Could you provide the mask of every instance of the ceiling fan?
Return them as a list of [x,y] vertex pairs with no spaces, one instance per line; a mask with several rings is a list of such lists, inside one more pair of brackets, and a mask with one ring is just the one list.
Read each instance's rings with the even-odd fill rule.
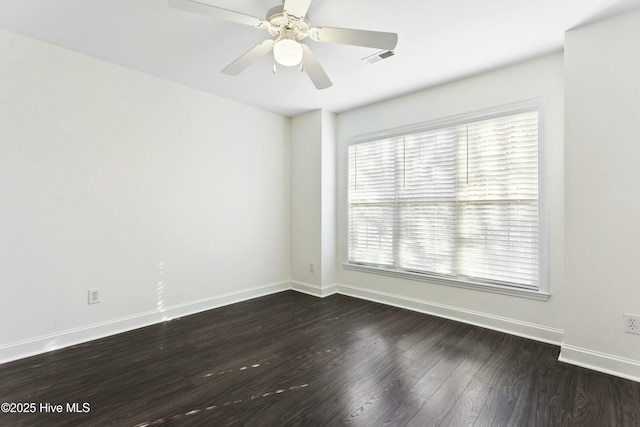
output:
[[[325,89],[333,84],[308,46],[300,41],[308,37],[315,41],[344,44],[374,48],[391,51],[396,47],[398,36],[394,33],[327,27],[312,27],[305,17],[312,0],[283,0],[283,4],[272,8],[266,14],[265,20],[238,12],[216,7],[198,0],[168,0],[170,7],[211,16],[261,29],[266,29],[272,37],[258,44],[242,55],[221,71],[229,75],[237,75],[258,59],[273,51],[275,62],[286,67],[299,66],[306,72],[317,89]],[[274,62],[274,73],[277,68]]]

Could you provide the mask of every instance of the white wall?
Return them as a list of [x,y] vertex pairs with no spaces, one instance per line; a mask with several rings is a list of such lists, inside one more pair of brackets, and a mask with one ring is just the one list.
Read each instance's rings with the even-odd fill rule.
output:
[[561,356],[563,360],[623,375],[640,381],[640,336],[623,333],[622,313],[640,314],[640,193],[638,189],[640,176],[640,10],[631,13],[570,31],[566,35],[565,63],[566,81],[566,159],[565,174],[566,196],[566,268],[565,341]]
[[563,60],[561,52],[531,61],[340,114],[337,123],[338,147],[338,263],[347,261],[346,250],[347,223],[346,216],[346,149],[349,139],[359,135],[474,111],[538,97],[547,97],[546,136],[547,160],[543,167],[546,179],[544,189],[549,205],[549,290],[552,296],[546,302],[383,276],[348,270],[339,265],[337,275],[340,291],[348,294],[395,304],[547,341],[560,343],[562,339],[563,317],[563,202]]
[[337,235],[336,222],[336,153],[336,114],[322,110],[322,163],[321,167],[322,179],[322,193],[321,198],[322,220],[321,224],[322,246],[321,285],[326,288],[330,288],[335,285],[336,277],[336,265],[337,261],[336,254]]
[[[321,286],[321,258],[322,186],[322,110],[317,110],[291,119],[291,273],[291,278],[295,281],[317,286]],[[309,266],[310,262],[315,264],[315,271],[311,272]]]
[[[335,281],[336,255],[335,201],[335,115],[324,110],[317,110],[291,118],[291,277],[295,289],[322,296],[332,292],[331,286]],[[310,263],[314,264],[314,272],[310,271]]]
[[[194,90],[5,31],[0,31],[0,326],[0,361],[14,358],[194,311],[288,287],[289,277],[289,119]],[[99,287],[102,301],[96,305],[87,305],[87,289]]]

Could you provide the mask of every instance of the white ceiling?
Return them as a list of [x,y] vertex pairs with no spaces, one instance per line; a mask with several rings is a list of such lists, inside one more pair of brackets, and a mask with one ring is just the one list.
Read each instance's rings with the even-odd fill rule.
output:
[[[396,32],[399,38],[395,56],[374,64],[366,64],[360,60],[376,52],[376,49],[306,41],[333,82],[332,88],[317,91],[307,76],[295,69],[281,67],[277,74],[272,73],[273,60],[268,55],[234,78],[219,71],[254,45],[268,37],[267,31],[169,8],[166,0],[0,0],[0,27],[92,56],[221,96],[289,116],[320,108],[338,112],[456,79],[562,49],[564,32],[577,26],[640,7],[640,0],[458,0],[436,1],[412,0],[314,0],[306,16],[312,25]],[[282,0],[202,0],[216,6],[263,18],[267,10]]]

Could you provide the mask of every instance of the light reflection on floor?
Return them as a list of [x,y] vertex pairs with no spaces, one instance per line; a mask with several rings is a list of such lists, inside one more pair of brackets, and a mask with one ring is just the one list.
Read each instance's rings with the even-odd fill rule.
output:
[[157,296],[156,308],[159,313],[165,314],[162,320],[164,321],[169,320],[165,313],[166,312],[164,304],[164,292],[165,288],[164,281],[164,261],[160,261],[158,264],[158,271],[160,278],[157,284],[157,288],[156,292]]
[[178,414],[163,418],[155,419],[157,420],[137,424],[133,427],[146,427],[161,424],[170,421],[174,421],[184,417],[187,417],[201,413],[212,411],[217,409],[239,404],[245,401],[250,401],[274,395],[278,395],[303,389],[309,386],[309,383],[299,385],[267,392],[261,394],[253,395],[247,399],[239,399],[227,402],[217,405],[211,405],[204,408],[195,408],[182,414]]
[[[234,369],[229,369],[231,370],[223,371],[218,373],[217,376],[219,376],[235,372],[236,370]],[[203,375],[203,378],[211,377],[215,375],[215,373],[208,373]],[[243,371],[248,369],[247,365],[237,369],[238,372],[239,371]],[[259,363],[257,364],[251,365],[250,368],[257,368],[261,366]]]

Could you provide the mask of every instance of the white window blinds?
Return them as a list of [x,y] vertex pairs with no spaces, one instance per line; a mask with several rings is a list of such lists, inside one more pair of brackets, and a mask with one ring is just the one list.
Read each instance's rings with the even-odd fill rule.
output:
[[462,281],[494,284],[537,290],[539,286],[538,142],[538,110],[507,114],[499,117],[462,123],[389,138],[349,145],[348,219],[349,225],[348,263],[421,273]]

